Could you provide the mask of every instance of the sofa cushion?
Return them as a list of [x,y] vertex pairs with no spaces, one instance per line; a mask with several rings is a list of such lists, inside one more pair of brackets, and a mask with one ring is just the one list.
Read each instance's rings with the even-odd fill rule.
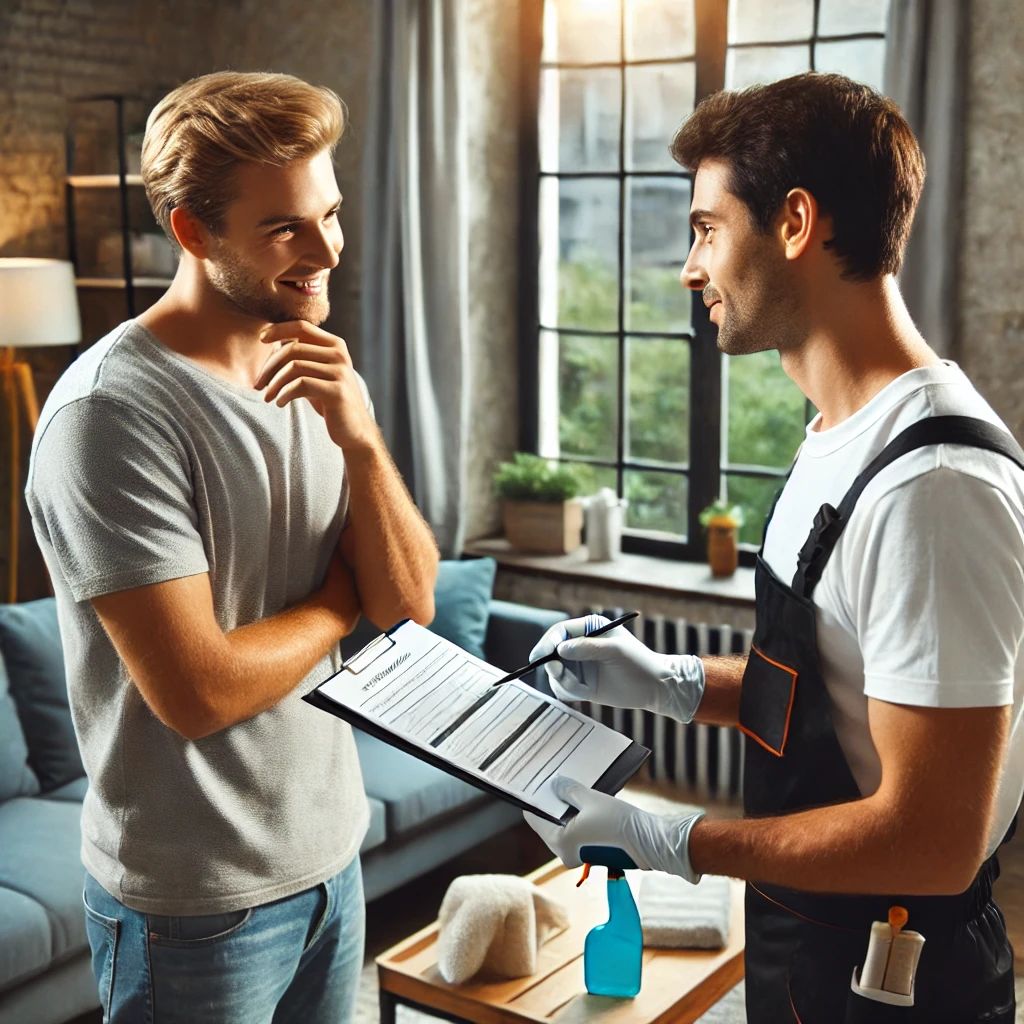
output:
[[32,796],[39,792],[39,781],[27,764],[28,750],[25,737],[18,716],[16,706],[10,694],[6,667],[0,657],[0,802],[19,796]]
[[382,801],[372,797],[368,797],[368,803],[370,816],[368,829],[360,848],[360,853],[365,853],[383,843],[386,837],[386,809]]
[[[531,652],[548,628],[569,617],[564,612],[533,607],[511,602],[491,600],[485,648],[488,663],[510,672],[527,663]],[[543,668],[536,670],[540,677],[546,678]]]
[[51,960],[51,933],[46,911],[38,902],[19,892],[0,887],[0,991],[22,979],[41,972],[48,966]]
[[66,801],[83,802],[88,786],[88,780],[83,776],[55,789],[39,795],[44,799]]
[[390,840],[433,820],[437,815],[465,806],[486,796],[482,791],[356,729],[355,734],[366,792],[384,803],[386,810],[387,835]]
[[85,774],[79,753],[68,704],[63,657],[54,598],[47,598],[21,604],[0,606],[0,647],[7,669],[10,685],[29,750],[29,763],[36,775],[43,791],[53,789]]
[[478,657],[484,658],[484,646],[497,563],[493,558],[478,558],[461,561],[451,560],[440,561],[435,590],[435,618],[429,627],[432,631]]
[[36,901],[45,909],[49,921],[51,953],[54,959],[84,950],[87,944],[82,899],[84,872],[80,859],[80,804],[56,800],[18,798],[0,805],[0,836],[17,838],[17,842],[0,842],[0,886],[12,889]]

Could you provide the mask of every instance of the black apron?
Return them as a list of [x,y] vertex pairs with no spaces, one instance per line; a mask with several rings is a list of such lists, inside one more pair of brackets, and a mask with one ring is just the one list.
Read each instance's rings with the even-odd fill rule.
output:
[[[749,880],[746,891],[746,999],[748,1024],[833,1024],[895,1021],[934,1024],[1014,1024],[1013,954],[1000,910],[992,901],[992,884],[1000,871],[994,854],[981,868],[971,887],[961,895],[936,897],[813,894]],[[819,664],[812,593],[864,487],[879,471],[899,457],[922,446],[949,442],[1003,453],[1024,469],[1024,452],[1009,434],[986,422],[966,417],[943,416],[924,419],[902,432],[862,471],[837,509],[823,504],[800,554],[792,586],[778,580],[759,554],[756,567],[756,630],[742,686],[739,723],[747,737],[744,756],[744,809],[747,816],[777,815],[862,797],[833,729],[830,701]],[[925,943],[917,973],[914,1007],[896,1007],[869,1000],[850,991],[853,967],[863,965],[872,921],[887,921],[889,907],[897,903],[909,910],[908,928],[924,935]]]

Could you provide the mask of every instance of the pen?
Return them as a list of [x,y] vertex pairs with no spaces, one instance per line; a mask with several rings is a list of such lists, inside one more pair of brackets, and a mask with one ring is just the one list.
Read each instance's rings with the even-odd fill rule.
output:
[[[493,683],[491,687],[520,678],[540,666],[549,662],[556,660],[560,657],[556,650],[551,653],[516,670]],[[586,634],[587,638],[599,636],[639,616],[639,611],[632,611],[607,623],[590,633]]]

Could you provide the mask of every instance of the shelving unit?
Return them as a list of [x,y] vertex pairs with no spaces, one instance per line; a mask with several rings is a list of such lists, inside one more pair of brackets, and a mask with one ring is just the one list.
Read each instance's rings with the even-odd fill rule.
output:
[[[68,251],[70,259],[76,270],[76,285],[83,289],[109,291],[123,290],[127,317],[134,317],[139,310],[136,295],[137,290],[163,290],[171,284],[171,279],[135,274],[133,265],[130,191],[142,188],[142,176],[137,173],[129,173],[125,108],[127,102],[142,101],[142,97],[113,94],[95,94],[72,99],[75,104],[109,104],[113,115],[117,150],[117,173],[77,173],[77,144],[75,118],[69,120],[66,136],[67,171],[65,181]],[[116,191],[118,199],[118,223],[121,239],[121,276],[87,276],[82,273],[82,262],[79,250],[79,223],[76,199],[79,192],[89,190]]]

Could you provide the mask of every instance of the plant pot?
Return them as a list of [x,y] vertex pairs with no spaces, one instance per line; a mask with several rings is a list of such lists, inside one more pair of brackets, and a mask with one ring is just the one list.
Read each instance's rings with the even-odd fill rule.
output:
[[558,502],[521,501],[504,499],[502,505],[503,525],[506,537],[511,545],[518,550],[550,554],[566,554],[578,548],[581,543],[583,520],[583,508],[580,500],[574,499]]
[[732,576],[738,565],[738,527],[733,519],[722,517],[714,517],[707,524],[707,558],[712,575],[718,577]]

